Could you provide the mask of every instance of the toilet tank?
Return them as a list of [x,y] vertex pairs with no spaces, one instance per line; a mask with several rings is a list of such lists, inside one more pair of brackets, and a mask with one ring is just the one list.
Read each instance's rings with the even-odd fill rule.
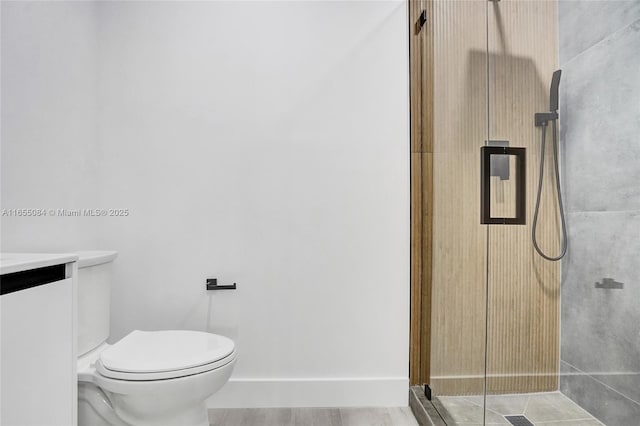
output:
[[118,253],[114,251],[78,251],[77,307],[78,337],[78,356],[85,354],[105,342],[109,336],[110,330],[110,297],[113,261]]

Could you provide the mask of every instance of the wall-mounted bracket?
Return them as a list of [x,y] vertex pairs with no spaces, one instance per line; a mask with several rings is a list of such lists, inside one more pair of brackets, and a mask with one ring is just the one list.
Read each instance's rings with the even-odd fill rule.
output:
[[418,19],[415,23],[415,33],[417,34],[421,32],[422,27],[426,24],[427,20],[427,11],[423,9]]
[[424,393],[427,400],[431,401],[432,399],[432,391],[429,385],[425,383],[424,388]]
[[422,10],[418,22],[421,29],[426,23],[427,21],[427,12],[426,10]]
[[535,113],[534,116],[534,123],[536,127],[541,127],[546,126],[549,121],[553,121],[558,119],[558,114],[555,112],[549,112],[545,113]]

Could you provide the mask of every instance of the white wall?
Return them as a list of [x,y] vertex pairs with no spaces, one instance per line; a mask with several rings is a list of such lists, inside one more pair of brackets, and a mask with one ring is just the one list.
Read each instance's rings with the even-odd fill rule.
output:
[[[1,209],[31,208],[62,209],[91,208],[97,200],[95,192],[97,182],[96,131],[96,78],[97,50],[95,5],[91,3],[73,3],[19,2],[1,1],[1,87],[2,91],[1,136]],[[35,218],[3,216],[2,220],[1,241],[3,251],[64,251],[86,246],[96,246],[98,229],[90,218],[53,217],[49,216]]]
[[[91,221],[100,231],[96,247],[118,249],[112,309],[112,341],[135,329],[190,328],[230,335],[237,343],[239,358],[231,383],[211,399],[211,406],[296,406],[406,405],[408,384],[409,259],[408,33],[405,2],[105,2],[98,4],[97,128],[98,206],[108,208],[127,208],[132,213],[127,218],[102,218]],[[222,283],[238,282],[238,291],[207,293],[204,287],[206,277],[218,277]]]

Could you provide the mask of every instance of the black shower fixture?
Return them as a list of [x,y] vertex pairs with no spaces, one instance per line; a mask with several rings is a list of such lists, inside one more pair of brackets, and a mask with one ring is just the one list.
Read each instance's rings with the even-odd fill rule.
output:
[[[559,86],[561,74],[561,70],[558,70],[553,73],[550,88],[550,112],[540,113],[535,113],[534,117],[535,127],[542,127],[541,136],[540,161],[538,184],[532,231],[532,242],[535,249],[540,256],[549,261],[557,261],[563,258],[567,251],[568,245],[568,239],[566,229],[566,224],[560,184],[558,138],[557,126],[559,102]],[[556,256],[548,255],[544,253],[538,244],[536,234],[544,174],[545,147],[547,126],[549,122],[552,122],[553,145],[553,156],[556,188],[556,192],[561,222],[561,242],[560,253]]]
[[561,75],[561,70],[556,70],[553,74],[550,89],[550,106],[549,108],[550,112],[539,113],[535,113],[534,118],[536,128],[537,127],[546,126],[549,121],[558,120],[559,98],[559,86]]
[[550,88],[550,111],[555,112],[559,109],[559,87],[561,75],[561,70],[556,70],[552,76],[552,80]]

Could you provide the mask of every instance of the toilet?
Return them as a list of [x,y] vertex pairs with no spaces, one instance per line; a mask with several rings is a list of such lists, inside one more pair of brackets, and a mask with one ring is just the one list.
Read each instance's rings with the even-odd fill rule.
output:
[[235,364],[236,354],[234,342],[226,337],[204,332],[181,330],[151,331],[133,331],[117,342],[108,345],[111,274],[112,261],[117,257],[116,251],[87,251],[78,253],[78,392],[78,426],[209,426],[205,400],[219,390],[228,380]]

